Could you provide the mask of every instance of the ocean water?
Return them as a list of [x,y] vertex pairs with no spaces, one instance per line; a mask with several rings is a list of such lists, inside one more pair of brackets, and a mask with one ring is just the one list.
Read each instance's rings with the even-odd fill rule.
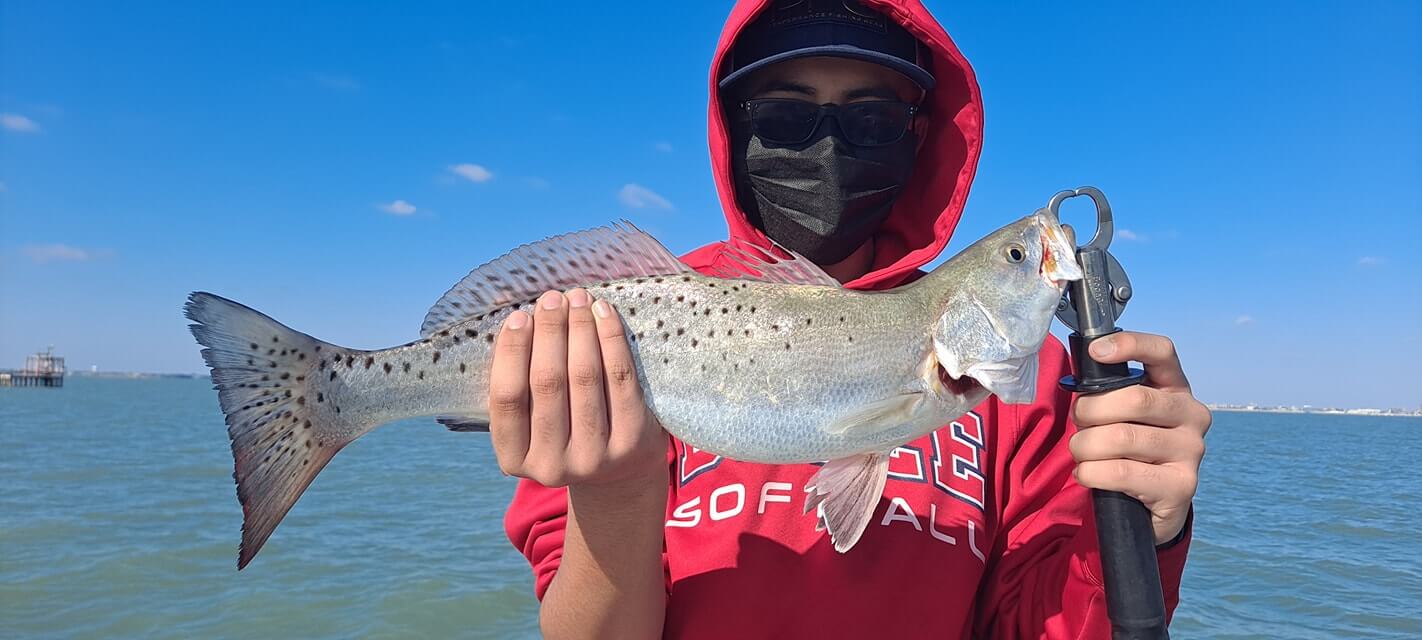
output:
[[[123,380],[78,378],[63,389],[0,389],[0,637],[153,638],[538,637],[529,569],[501,532],[501,516],[514,484],[498,472],[485,436],[450,433],[432,422],[414,421],[380,429],[348,447],[321,475],[248,570],[234,571],[241,512],[231,482],[231,460],[220,414],[208,380]],[[1418,514],[1422,506],[1422,419],[1218,413],[1197,504],[1196,534],[1172,633],[1175,638],[1422,638],[1422,574]]]

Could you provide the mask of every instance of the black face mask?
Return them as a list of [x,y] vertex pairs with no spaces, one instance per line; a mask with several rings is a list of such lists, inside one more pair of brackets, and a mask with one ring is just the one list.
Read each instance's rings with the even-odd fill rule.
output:
[[917,137],[910,131],[894,144],[863,148],[845,142],[837,132],[817,133],[809,142],[791,147],[764,143],[741,125],[733,129],[733,161],[738,199],[750,222],[778,243],[820,265],[839,263],[870,239],[888,214],[911,174],[917,146]]

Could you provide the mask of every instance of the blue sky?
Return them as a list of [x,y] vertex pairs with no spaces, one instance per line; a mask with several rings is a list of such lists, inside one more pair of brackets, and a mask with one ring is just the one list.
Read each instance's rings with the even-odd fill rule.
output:
[[[25,354],[52,343],[77,368],[182,372],[202,369],[179,309],[187,291],[204,289],[237,299],[317,337],[353,347],[384,347],[413,338],[428,306],[468,269],[520,243],[626,216],[679,251],[724,235],[705,148],[706,73],[728,3],[662,3],[436,3],[409,10],[389,3],[53,3],[11,0],[0,6],[0,367],[19,366]],[[1359,406],[1422,406],[1422,294],[1419,241],[1422,195],[1422,14],[1417,3],[1107,3],[1076,5],[936,1],[928,4],[975,66],[986,104],[986,149],[953,251],[1068,187],[1095,183],[1110,196],[1123,231],[1115,247],[1139,292],[1121,325],[1175,337],[1198,395],[1209,401]]]

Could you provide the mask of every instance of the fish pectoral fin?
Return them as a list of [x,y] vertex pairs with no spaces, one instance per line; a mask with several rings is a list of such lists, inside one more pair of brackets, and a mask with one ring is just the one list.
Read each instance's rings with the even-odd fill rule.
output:
[[874,513],[884,488],[887,475],[889,457],[888,453],[868,453],[829,461],[811,479],[804,490],[809,494],[806,498],[804,513],[816,508],[818,520],[816,530],[827,530],[835,550],[843,554],[856,544]]
[[460,415],[445,415],[436,417],[436,421],[454,432],[489,432],[489,428],[490,424],[487,416]]
[[841,417],[824,428],[827,433],[839,435],[852,430],[863,433],[869,433],[900,426],[914,421],[916,414],[920,411],[927,394],[923,392],[911,392],[873,402]]

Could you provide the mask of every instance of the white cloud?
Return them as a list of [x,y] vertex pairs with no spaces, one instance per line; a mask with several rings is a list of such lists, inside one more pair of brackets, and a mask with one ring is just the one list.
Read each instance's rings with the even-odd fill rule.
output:
[[378,208],[390,214],[401,216],[407,216],[415,213],[417,209],[415,206],[404,200],[398,199],[390,203],[378,205]]
[[341,91],[358,91],[362,86],[358,80],[351,76],[343,74],[330,74],[316,73],[311,75],[316,83],[324,88]]
[[1116,236],[1122,239],[1132,241],[1142,240],[1143,238],[1138,234],[1130,229],[1120,228],[1115,231]]
[[670,153],[673,152],[673,147],[671,143],[666,141],[659,141],[654,144],[654,148],[658,151],[666,153]]
[[50,262],[81,262],[95,259],[107,253],[103,251],[93,251],[68,245],[55,243],[43,245],[29,245],[22,247],[21,252],[35,263],[42,264]]
[[1254,323],[1254,319],[1249,315],[1241,315],[1235,318],[1234,323],[1237,326],[1244,326],[1249,325]]
[[491,180],[494,176],[490,171],[481,165],[469,163],[463,163],[450,166],[448,169],[451,173],[475,183],[483,183]]
[[22,133],[37,133],[41,131],[40,125],[29,118],[19,114],[11,113],[0,113],[0,126],[7,130]]
[[1383,258],[1375,256],[1363,256],[1358,259],[1357,263],[1358,265],[1367,267],[1380,265],[1384,262]]
[[673,210],[673,206],[667,199],[647,188],[636,184],[630,183],[623,186],[618,194],[619,201],[628,207],[640,209],[650,209]]

